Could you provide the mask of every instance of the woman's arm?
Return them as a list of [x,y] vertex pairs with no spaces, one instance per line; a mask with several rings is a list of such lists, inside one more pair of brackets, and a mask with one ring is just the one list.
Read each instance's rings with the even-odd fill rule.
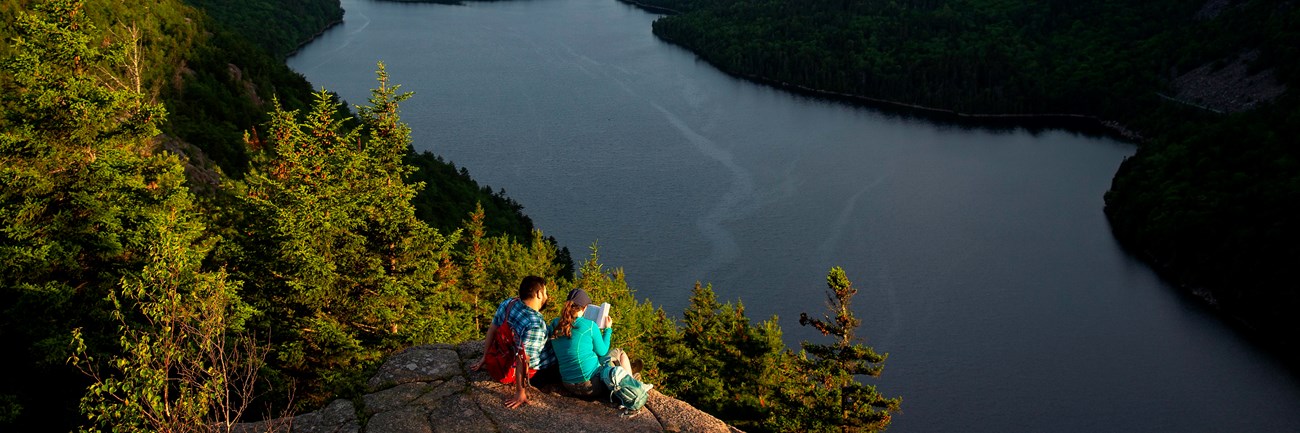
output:
[[[593,349],[598,356],[606,356],[608,353],[611,345],[612,335],[612,326],[607,329],[594,329],[591,334],[592,336]],[[606,323],[612,323],[611,319],[607,319]]]

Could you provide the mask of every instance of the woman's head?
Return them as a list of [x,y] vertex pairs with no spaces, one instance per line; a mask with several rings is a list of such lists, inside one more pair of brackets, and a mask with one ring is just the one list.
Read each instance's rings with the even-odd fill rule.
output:
[[589,297],[583,289],[574,289],[568,294],[557,324],[553,334],[553,338],[564,337],[571,337],[573,324],[591,302]]

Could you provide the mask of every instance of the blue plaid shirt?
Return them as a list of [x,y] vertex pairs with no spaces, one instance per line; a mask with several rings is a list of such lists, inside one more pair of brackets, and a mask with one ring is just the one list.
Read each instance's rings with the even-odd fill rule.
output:
[[[530,369],[541,369],[556,364],[556,358],[549,341],[549,329],[541,313],[528,307],[521,301],[510,309],[509,325],[514,333],[517,348],[521,344],[528,357]],[[507,305],[518,299],[511,298],[502,302],[497,308],[492,321],[492,326],[500,326],[505,318]]]

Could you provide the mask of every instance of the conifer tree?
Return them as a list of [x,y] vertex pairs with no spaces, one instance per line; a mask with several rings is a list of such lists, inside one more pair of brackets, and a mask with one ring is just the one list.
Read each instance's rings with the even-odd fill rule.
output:
[[[557,260],[559,252],[552,241],[547,239],[540,230],[534,229],[530,238],[521,242],[506,234],[485,238],[481,241],[485,259],[483,291],[480,299],[489,304],[486,312],[488,320],[500,301],[516,295],[518,285],[522,278],[529,275],[539,276],[556,285],[547,286],[554,290],[559,287],[559,273],[563,266]],[[551,302],[549,309],[543,312],[550,317],[558,313],[558,302]],[[557,295],[551,292],[552,297]]]
[[186,194],[173,174],[180,163],[174,156],[156,151],[152,138],[165,111],[130,88],[115,88],[105,84],[118,79],[129,46],[97,32],[79,1],[49,0],[17,12],[0,80],[0,240],[0,323],[0,344],[10,350],[0,363],[8,379],[0,382],[0,393],[28,419],[74,420],[76,391],[85,384],[79,373],[65,365],[71,329],[85,326],[90,351],[111,351],[115,341],[104,298],[116,288],[118,280],[140,270],[148,257],[146,251],[156,232],[149,222]]
[[697,283],[685,313],[679,344],[668,346],[664,358],[667,388],[672,394],[734,425],[750,431],[771,431],[769,425],[775,415],[773,401],[776,391],[782,387],[798,385],[783,381],[781,374],[792,360],[782,340],[782,333],[775,317],[755,324],[746,316],[743,304],[719,303],[711,286],[702,286]]
[[[200,268],[215,239],[204,240],[203,227],[193,220],[198,211],[187,193],[172,194],[157,212],[152,212],[144,225],[155,234],[147,239],[148,260],[141,271],[124,276],[117,291],[110,291],[111,315],[117,322],[119,353],[110,355],[107,366],[95,362],[96,355],[87,351],[80,327],[72,332],[76,349],[70,361],[94,380],[81,401],[81,408],[91,423],[86,431],[229,432],[252,400],[265,350],[253,343],[252,337],[236,335],[250,312],[237,296],[238,282],[230,281],[224,271],[206,272]],[[175,189],[185,174],[178,163],[166,177]]]
[[463,273],[460,283],[463,295],[463,300],[475,310],[475,330],[484,331],[492,318],[486,317],[494,313],[495,305],[492,299],[484,299],[483,294],[487,290],[488,280],[487,269],[488,253],[485,241],[485,213],[481,203],[476,203],[476,210],[469,215],[469,220],[464,222],[465,240],[465,250],[462,255],[462,269]]
[[851,298],[857,293],[841,267],[833,267],[827,275],[829,315],[819,319],[812,319],[805,313],[800,314],[800,324],[813,327],[824,335],[833,336],[836,340],[830,344],[802,343],[801,375],[808,379],[808,387],[787,389],[785,395],[788,400],[786,408],[793,413],[783,418],[788,427],[804,430],[831,431],[882,431],[890,425],[891,413],[899,410],[902,398],[885,398],[874,386],[861,384],[855,376],[880,377],[887,354],[877,354],[874,349],[861,343],[853,334],[861,322],[854,315],[850,307]]
[[417,219],[410,201],[419,186],[405,184],[402,177],[412,169],[401,161],[410,147],[409,128],[399,120],[398,102],[410,96],[389,83],[382,64],[368,106],[359,107],[359,125],[349,126],[350,118],[338,118],[339,106],[325,91],[317,92],[312,110],[300,121],[297,112],[285,111],[276,103],[264,138],[250,137],[255,166],[235,193],[241,200],[238,246],[227,250],[240,277],[249,283],[245,296],[260,313],[258,325],[274,336],[273,365],[294,377],[305,379],[306,402],[327,396],[327,388],[347,385],[352,375],[390,350],[414,343],[465,340],[471,333],[472,319],[451,316],[446,306],[453,301],[450,251],[458,235],[444,236]]

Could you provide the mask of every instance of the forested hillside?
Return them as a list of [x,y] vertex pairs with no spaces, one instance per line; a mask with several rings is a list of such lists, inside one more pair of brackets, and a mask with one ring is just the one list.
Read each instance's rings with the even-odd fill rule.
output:
[[1293,357],[1300,351],[1300,276],[1300,138],[1300,94],[1300,6],[1280,0],[1035,1],[956,0],[944,1],[643,0],[638,3],[674,13],[654,21],[653,32],[663,39],[688,48],[726,72],[782,86],[871,99],[873,104],[951,120],[955,113],[1002,121],[1004,115],[1025,116],[1024,124],[1035,124],[1034,115],[1065,114],[1090,117],[1141,143],[1138,153],[1122,165],[1106,198],[1106,211],[1118,240],[1172,281],[1206,297],[1229,316]]
[[344,13],[337,0],[249,0],[237,2],[214,0],[185,0],[189,4],[201,10],[231,31],[237,32],[281,60],[320,32],[342,21]]
[[[618,269],[605,270],[595,250],[574,275],[565,251],[532,227],[518,204],[473,182],[468,173],[427,153],[416,154],[399,105],[412,96],[390,81],[380,63],[370,100],[349,108],[325,91],[310,92],[309,86],[257,44],[177,0],[134,3],[65,0],[4,1],[0,69],[0,343],[9,350],[0,361],[0,431],[223,431],[232,424],[315,407],[337,396],[356,396],[383,356],[410,345],[480,339],[496,303],[511,296],[523,275],[538,275],[551,282],[552,297],[578,286],[615,306],[619,325],[614,342],[646,363],[645,379],[748,430],[837,431],[845,427],[886,428],[901,402],[857,381],[857,375],[879,376],[886,357],[861,344],[848,302],[856,291],[838,267],[827,275],[829,295],[839,306],[822,320],[803,321],[834,338],[829,344],[806,344],[799,354],[784,348],[775,319],[752,325],[740,305],[719,303],[709,287],[697,287],[682,325],[646,300],[638,300]],[[558,302],[543,312],[554,318]]]
[[[3,2],[0,52],[3,56],[3,190],[0,256],[3,260],[0,341],[14,351],[0,363],[10,378],[0,385],[0,426],[13,424],[23,431],[66,431],[85,417],[75,414],[88,378],[68,363],[73,329],[81,329],[87,353],[112,354],[128,348],[114,348],[120,319],[136,325],[137,314],[116,315],[106,296],[116,293],[118,302],[148,273],[150,259],[202,260],[202,268],[186,268],[201,280],[217,274],[217,281],[252,301],[260,286],[225,278],[228,272],[264,283],[285,279],[250,273],[236,258],[254,259],[237,245],[238,235],[250,235],[231,224],[264,227],[270,220],[255,218],[239,199],[246,175],[258,173],[259,151],[245,137],[256,143],[277,110],[307,109],[329,96],[312,96],[311,85],[262,48],[276,42],[255,43],[179,1],[152,2],[147,6],[113,2],[39,2],[11,0]],[[478,236],[516,255],[555,248],[553,240],[532,240],[532,224],[518,203],[475,182],[466,171],[427,153],[414,153],[408,143],[398,143],[391,165],[404,162],[420,170],[393,171],[396,181],[428,186],[410,190],[410,216],[439,229],[451,240],[434,245],[449,259],[455,232],[480,202],[485,210]],[[194,244],[170,257],[158,248],[168,227],[185,227],[178,242]],[[320,29],[304,26],[278,40],[304,41]],[[255,322],[271,312],[248,310],[250,316],[232,315],[230,320]],[[348,107],[329,105],[339,116],[350,116]],[[316,392],[308,384],[299,391],[299,400]],[[552,253],[566,256],[554,266],[568,268],[567,250]],[[182,219],[168,222],[157,219],[167,213]],[[336,2],[316,2],[332,6],[334,15],[341,13]],[[272,256],[260,256],[257,261],[276,262]],[[378,352],[399,343],[367,349]],[[263,329],[279,327],[263,322]]]

